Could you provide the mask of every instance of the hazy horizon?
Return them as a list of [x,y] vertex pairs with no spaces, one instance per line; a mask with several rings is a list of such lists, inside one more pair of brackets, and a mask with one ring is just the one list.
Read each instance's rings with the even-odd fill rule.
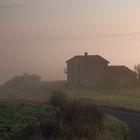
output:
[[11,78],[15,75],[19,75],[27,72],[41,75],[44,80],[63,80],[67,78],[64,72],[66,65],[65,61],[76,55],[83,55],[86,51],[91,55],[100,55],[109,61],[111,65],[125,65],[132,69],[136,64],[140,63],[140,58],[139,54],[140,50],[140,1],[136,0],[96,0],[43,0],[0,0],[0,75],[0,84]]

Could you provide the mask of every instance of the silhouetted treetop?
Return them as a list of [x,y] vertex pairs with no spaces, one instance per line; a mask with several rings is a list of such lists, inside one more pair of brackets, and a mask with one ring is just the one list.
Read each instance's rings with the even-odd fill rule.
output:
[[35,84],[41,81],[41,77],[39,75],[33,74],[24,73],[23,75],[16,76],[14,77],[10,80],[5,83],[5,86],[19,88],[30,86]]

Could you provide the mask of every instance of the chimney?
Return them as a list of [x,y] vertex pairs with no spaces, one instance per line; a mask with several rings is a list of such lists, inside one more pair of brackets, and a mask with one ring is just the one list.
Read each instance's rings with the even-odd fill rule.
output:
[[85,56],[88,56],[88,52],[85,52]]

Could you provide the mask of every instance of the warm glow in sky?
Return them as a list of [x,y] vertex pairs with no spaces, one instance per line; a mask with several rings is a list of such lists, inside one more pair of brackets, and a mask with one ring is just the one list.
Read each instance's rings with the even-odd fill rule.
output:
[[110,61],[112,65],[125,65],[131,68],[136,64],[140,63],[140,0],[0,0],[0,83],[1,83],[17,74],[21,74],[25,72],[40,74],[45,80],[61,80],[65,79],[64,69],[66,66],[65,61],[75,55],[83,54],[86,50],[90,54],[98,54]]

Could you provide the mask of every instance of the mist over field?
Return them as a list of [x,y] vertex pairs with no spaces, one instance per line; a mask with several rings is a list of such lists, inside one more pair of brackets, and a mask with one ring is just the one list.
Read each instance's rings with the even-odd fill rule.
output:
[[97,54],[102,56],[112,63],[112,65],[125,65],[132,69],[133,69],[134,65],[140,63],[140,59],[139,55],[140,49],[140,11],[139,6],[140,2],[137,0],[117,0],[119,1],[109,0],[105,1],[101,0],[36,0],[0,0],[0,75],[0,84],[11,78],[15,75],[19,75],[25,73],[25,72],[38,74],[42,76],[43,80],[65,80],[67,76],[63,73],[66,66],[65,61],[70,58],[76,55],[81,55],[87,52],[92,55]]

